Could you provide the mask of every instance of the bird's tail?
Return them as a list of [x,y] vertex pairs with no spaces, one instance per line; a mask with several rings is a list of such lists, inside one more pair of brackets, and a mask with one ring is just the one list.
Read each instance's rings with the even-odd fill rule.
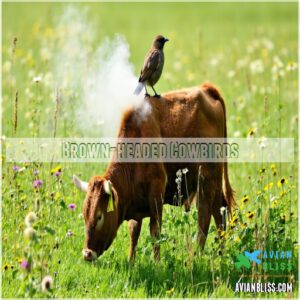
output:
[[134,95],[139,95],[144,87],[145,87],[145,83],[141,82],[139,82],[134,92]]

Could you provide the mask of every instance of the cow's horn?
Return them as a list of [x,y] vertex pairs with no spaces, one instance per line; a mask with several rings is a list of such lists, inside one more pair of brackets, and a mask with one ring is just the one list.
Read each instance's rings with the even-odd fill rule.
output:
[[77,188],[82,191],[87,192],[88,188],[88,182],[81,181],[76,175],[73,175],[73,181]]
[[111,195],[112,191],[111,187],[111,183],[110,180],[105,180],[104,183],[104,189],[105,193],[108,193],[106,194]]

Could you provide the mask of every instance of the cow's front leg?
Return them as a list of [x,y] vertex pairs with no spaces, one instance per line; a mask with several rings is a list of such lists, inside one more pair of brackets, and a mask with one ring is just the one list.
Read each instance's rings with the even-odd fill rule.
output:
[[136,254],[136,248],[138,241],[141,229],[142,224],[142,220],[137,221],[135,220],[131,220],[128,222],[128,226],[130,235],[130,245],[129,256],[128,260],[131,262],[133,262]]
[[157,215],[150,217],[150,233],[153,240],[154,258],[157,261],[161,260],[160,259],[160,246],[158,242],[158,241],[160,237],[161,226],[162,214],[162,204]]

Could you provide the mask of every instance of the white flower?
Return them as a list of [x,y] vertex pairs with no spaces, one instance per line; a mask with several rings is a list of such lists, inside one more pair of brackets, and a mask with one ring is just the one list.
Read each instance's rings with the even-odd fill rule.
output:
[[24,236],[26,240],[31,240],[36,237],[36,231],[31,227],[27,227],[24,231]]
[[39,83],[41,81],[41,77],[39,76],[37,76],[33,78],[33,80],[35,83]]
[[287,71],[293,71],[297,69],[297,63],[295,62],[289,62],[286,68]]
[[41,284],[42,286],[42,290],[43,292],[47,292],[48,290],[52,288],[53,284],[53,280],[51,276],[49,275],[48,275],[44,277]]
[[25,223],[27,227],[32,227],[32,225],[36,222],[37,218],[36,214],[33,212],[29,212],[25,218]]
[[177,169],[176,175],[177,177],[181,177],[182,175],[182,171],[180,168],[178,171]]
[[266,149],[267,144],[267,140],[266,137],[262,136],[264,137],[261,137],[258,141],[259,147],[262,151],[265,147]]
[[228,79],[229,78],[233,78],[235,75],[236,74],[234,70],[230,70],[227,74]]
[[250,63],[250,69],[253,74],[258,74],[263,72],[264,70],[264,66],[262,61],[258,59],[259,60],[256,60]]
[[220,214],[223,215],[226,210],[226,207],[221,207],[220,210]]
[[182,173],[184,174],[188,173],[189,170],[187,168],[183,168],[185,169],[182,169]]

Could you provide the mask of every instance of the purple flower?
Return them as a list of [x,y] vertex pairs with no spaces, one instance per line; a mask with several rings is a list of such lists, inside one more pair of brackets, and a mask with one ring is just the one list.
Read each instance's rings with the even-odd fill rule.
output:
[[61,173],[60,171],[56,171],[55,174],[56,177],[59,177]]
[[30,263],[26,260],[22,260],[22,262],[20,264],[20,268],[23,269],[27,269],[25,270],[30,271],[31,267]]
[[20,167],[15,165],[15,166],[12,167],[13,171],[17,171],[16,172],[20,170],[22,168]]
[[36,176],[39,174],[39,170],[36,170],[32,173]]
[[71,211],[74,211],[76,208],[76,204],[72,203],[68,205],[68,206]]
[[43,182],[41,179],[37,179],[39,180],[34,180],[33,185],[34,188],[40,188],[42,186]]

